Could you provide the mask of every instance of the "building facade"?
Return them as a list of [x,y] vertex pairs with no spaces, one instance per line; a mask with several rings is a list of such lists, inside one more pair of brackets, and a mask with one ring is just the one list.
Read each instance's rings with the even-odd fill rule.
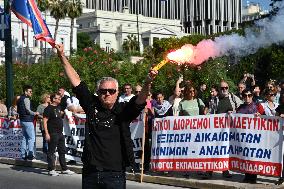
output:
[[79,24],[78,33],[82,32],[87,33],[96,44],[98,44],[107,51],[113,50],[118,51],[122,50],[123,41],[127,39],[129,35],[139,36],[139,42],[140,52],[142,52],[144,48],[148,46],[152,46],[155,39],[158,39],[172,37],[180,37],[184,35],[182,32],[182,26],[179,20],[175,20],[156,18],[151,18],[140,15],[130,14],[129,10],[126,6],[122,12],[115,12],[98,10],[88,9],[84,9],[84,14],[80,16],[77,20],[78,26]]
[[[33,63],[37,63],[44,59],[48,59],[52,53],[52,47],[48,43],[41,41],[35,40],[33,30],[21,21],[12,13],[11,16],[11,26],[12,48],[13,62],[19,62],[32,64]],[[60,43],[64,44],[65,51],[68,56],[70,53],[70,39],[71,27],[70,29],[71,21],[69,18],[59,21],[59,26],[56,41],[56,43]],[[54,36],[55,28],[56,23],[54,18],[48,13],[46,15],[43,13],[47,24],[52,36]],[[5,43],[2,41],[0,41],[0,63],[3,64],[5,60]],[[77,49],[77,25],[73,31],[73,49]]]
[[262,10],[261,5],[257,3],[252,3],[254,2],[250,3],[249,0],[246,5],[243,8],[242,15],[243,13],[242,17],[242,21],[245,22],[246,22],[254,20],[259,19],[263,16],[270,13],[269,12],[268,10]]
[[239,25],[242,21],[242,0],[83,0],[84,6],[89,9],[101,10],[115,12],[120,12],[122,13],[125,7],[129,7],[129,14],[140,14],[146,17],[169,19],[174,20],[178,20],[182,23],[184,32],[190,34],[200,34],[209,35],[214,33],[221,32],[233,29],[238,29]]

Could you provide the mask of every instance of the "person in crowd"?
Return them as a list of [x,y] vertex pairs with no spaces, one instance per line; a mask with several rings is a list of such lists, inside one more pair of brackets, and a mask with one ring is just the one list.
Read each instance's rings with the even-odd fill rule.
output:
[[173,111],[173,115],[176,116],[180,115],[179,114],[178,109],[179,103],[182,99],[182,88],[180,88],[180,85],[183,80],[183,77],[179,77],[179,78],[176,83],[175,89],[173,95],[170,96],[168,100],[172,106]]
[[58,94],[52,94],[50,95],[51,103],[44,109],[43,116],[43,124],[45,132],[45,138],[48,143],[48,147],[47,158],[49,174],[51,176],[56,176],[60,175],[56,172],[55,167],[55,152],[56,148],[59,155],[59,160],[62,171],[61,172],[62,174],[66,174],[70,175],[75,173],[74,172],[69,170],[67,167],[65,159],[66,150],[65,145],[65,138],[63,134],[63,122],[62,117],[63,113],[59,105],[61,100],[61,96]]
[[[279,85],[281,89],[281,93],[280,91],[281,94],[284,93],[284,79],[282,79],[281,81],[280,79]],[[280,100],[279,104],[281,102]]]
[[137,95],[141,92],[142,88],[142,86],[138,84],[138,85],[135,86],[135,95]]
[[[279,105],[276,109],[276,116],[281,116],[279,117],[284,118],[284,93],[281,93],[280,99],[280,103]],[[277,185],[281,185],[284,181],[284,163],[282,163],[282,173],[280,178],[279,179],[275,184]],[[283,159],[284,158],[284,154],[282,151],[283,155]]]
[[49,105],[51,101],[50,100],[50,94],[46,93],[44,93],[41,97],[41,101],[42,103],[38,106],[36,111],[39,112],[38,119],[39,123],[39,127],[43,138],[43,153],[47,153],[48,148],[48,144],[45,138],[45,133],[46,133],[44,129],[43,122],[43,117],[44,109]]
[[131,84],[127,83],[128,84],[124,84],[123,87],[124,94],[123,94],[120,96],[118,101],[121,102],[129,102],[131,98],[135,96],[136,95],[132,94],[132,88]]
[[276,89],[272,90],[273,89],[267,89],[269,90],[265,90],[265,100],[267,100],[263,103],[260,104],[263,106],[263,107],[265,111],[265,115],[270,116],[275,116],[276,114],[276,108],[277,108],[279,104],[276,102],[275,101],[276,93]]
[[205,115],[207,112],[204,102],[201,99],[197,98],[197,90],[191,84],[187,83],[185,86],[184,91],[184,97],[179,104],[178,110],[180,116],[190,116],[201,115]]
[[[223,79],[220,83],[219,97],[219,101],[217,106],[217,110],[216,113],[219,114],[224,113],[228,113],[235,112],[238,107],[242,104],[242,101],[235,95],[230,92],[229,91],[229,87],[228,83],[224,80]],[[229,171],[223,171],[221,175],[225,178],[231,178],[232,176]]]
[[211,96],[210,97],[208,100],[208,113],[211,114],[216,114],[217,111],[217,107],[219,102],[218,92],[219,94],[218,90],[218,86],[213,85],[211,88],[210,93]]
[[160,118],[168,116],[173,116],[173,113],[172,106],[168,101],[164,99],[164,94],[161,92],[157,92],[155,96],[156,96],[155,101],[153,101],[152,106],[152,111],[154,114],[154,118]]
[[264,101],[265,100],[261,97],[260,93],[261,95],[261,89],[259,85],[255,85],[253,91],[253,101],[257,103],[263,103]]
[[277,85],[275,80],[271,80],[267,82],[265,87],[265,91],[264,92],[268,91],[269,90],[275,91],[275,96],[274,101],[275,103],[279,103],[280,95],[280,93],[277,89]]
[[67,107],[67,99],[70,98],[70,94],[66,91],[65,87],[61,86],[58,88],[58,92],[57,92],[61,97],[61,101],[60,106],[62,111],[64,111]]
[[99,188],[107,188],[126,189],[125,167],[130,166],[134,167],[135,161],[134,162],[133,143],[130,136],[129,126],[130,122],[138,116],[145,106],[147,97],[150,91],[152,81],[157,76],[157,71],[151,69],[145,80],[144,86],[139,94],[131,99],[128,103],[120,103],[117,101],[118,93],[118,83],[116,79],[109,77],[105,77],[98,81],[96,89],[98,96],[93,95],[88,89],[86,84],[82,82],[79,76],[66,57],[65,58],[63,45],[56,45],[57,52],[67,76],[80,102],[80,103],[87,115],[87,119],[85,137],[85,142],[82,159],[83,163],[82,184],[82,189]]
[[205,91],[206,93],[207,85],[205,83],[201,83],[201,84],[197,93],[197,98],[201,99],[204,103],[206,100]]
[[242,82],[238,84],[238,90],[236,94],[236,96],[240,98],[242,100],[243,100],[242,97],[242,91],[247,88],[246,87],[245,83]]
[[17,101],[19,100],[20,96],[15,96],[12,101],[12,104],[10,108],[9,109],[8,114],[8,118],[11,120],[17,120],[19,117],[19,115],[17,111]]
[[82,107],[81,106],[79,101],[77,97],[76,98],[76,94],[75,96],[71,96],[71,97],[67,99],[67,107],[66,105],[67,110],[68,110],[74,113],[83,114],[85,113]]
[[245,73],[243,78],[240,82],[240,83],[244,83],[246,88],[250,88],[250,89],[254,87],[256,83],[255,81],[255,77],[254,75],[249,73]]
[[218,114],[222,113],[226,113],[235,112],[238,107],[239,107],[241,103],[242,105],[242,101],[235,95],[230,92],[229,91],[229,86],[227,82],[223,80],[220,83],[219,104],[218,102],[217,111]]
[[23,94],[22,94],[17,102],[17,106],[19,115],[20,123],[22,128],[23,138],[22,140],[20,149],[21,153],[21,158],[25,160],[33,160],[35,155],[34,151],[35,135],[34,125],[33,120],[34,122],[34,116],[36,116],[40,114],[37,112],[32,111],[32,107],[30,99],[32,96],[32,86],[28,85],[24,85],[26,86],[23,86]]
[[0,117],[7,117],[8,113],[7,106],[5,105],[3,100],[0,100]]
[[[244,103],[242,104],[238,107],[236,112],[238,113],[245,114],[254,114],[257,116],[262,115],[264,114],[264,110],[261,104],[253,102],[253,91],[250,89],[244,89],[242,93],[242,98],[243,96]],[[255,184],[257,179],[257,175],[255,174],[245,173],[245,176],[243,180],[244,183],[248,183]]]

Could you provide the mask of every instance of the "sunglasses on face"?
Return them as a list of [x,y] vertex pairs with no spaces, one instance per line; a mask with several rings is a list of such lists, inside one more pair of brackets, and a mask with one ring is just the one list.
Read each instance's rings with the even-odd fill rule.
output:
[[137,92],[137,94],[141,92],[142,91],[135,91],[136,94]]
[[221,87],[221,90],[228,90],[228,87]]
[[271,96],[275,96],[277,95],[272,93],[268,95],[270,96],[273,97]]
[[252,97],[252,94],[244,94],[243,97],[245,98],[250,97],[248,98]]
[[99,94],[103,94],[103,95],[107,94],[107,92],[111,95],[115,94],[116,93],[116,89],[100,89],[98,90]]

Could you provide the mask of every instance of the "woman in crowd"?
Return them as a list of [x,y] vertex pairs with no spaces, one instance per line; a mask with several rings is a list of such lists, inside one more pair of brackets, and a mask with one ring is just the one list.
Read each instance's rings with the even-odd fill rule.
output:
[[217,109],[219,100],[218,93],[218,86],[213,85],[211,88],[210,95],[211,93],[211,95],[208,101],[208,109],[209,107],[208,112],[210,114],[215,114],[217,113]]
[[180,115],[179,114],[178,109],[179,103],[182,99],[182,88],[180,88],[180,85],[183,80],[183,78],[181,77],[177,80],[176,84],[176,88],[175,86],[174,94],[173,95],[169,97],[169,101],[172,106],[173,111],[173,115],[176,116]]
[[[257,116],[264,114],[264,110],[262,106],[261,105],[254,102],[253,101],[253,91],[250,89],[244,89],[242,93],[242,95],[244,102],[243,104],[239,106],[236,112],[238,113],[245,114],[254,114]],[[245,173],[245,177],[243,180],[244,183],[249,183],[253,184],[256,183],[257,177],[257,176],[258,175],[254,174]]]
[[8,111],[6,105],[5,105],[3,100],[0,100],[0,117],[6,117],[8,115]]
[[272,90],[273,89],[267,89],[269,90],[265,90],[265,97],[266,101],[265,103],[261,103],[262,107],[263,106],[265,113],[265,115],[270,116],[275,116],[276,114],[276,108],[277,108],[279,104],[276,101],[275,103],[276,89]]
[[43,142],[43,152],[46,153],[47,153],[48,148],[48,144],[45,138],[45,133],[43,125],[43,113],[45,108],[49,105],[51,101],[50,100],[50,95],[46,93],[41,96],[41,100],[42,104],[40,104],[37,108],[37,112],[39,112],[38,119],[39,119],[41,134],[42,132]]
[[17,120],[19,115],[17,111],[17,102],[20,97],[21,96],[15,96],[13,99],[11,107],[9,109],[8,114],[8,118],[11,120]]
[[[284,93],[281,93],[280,100],[280,104],[276,109],[276,116],[281,116],[279,117],[284,118]],[[282,174],[278,181],[274,184],[278,185],[281,185],[284,181],[284,164],[282,164],[283,168],[282,166]],[[284,159],[284,156],[283,157]]]
[[197,96],[197,90],[189,83],[185,85],[184,92],[184,97],[179,104],[179,109],[178,107],[179,115],[182,116],[190,116],[201,115],[205,115],[207,111],[206,110],[205,105],[201,99],[196,98]]
[[271,90],[275,92],[275,96],[274,101],[275,103],[279,103],[280,96],[280,92],[278,92],[278,87],[275,80],[271,80],[267,82],[265,88],[266,86],[266,90]]
[[162,92],[158,92],[157,94],[156,92],[156,97],[155,101],[153,101],[152,107],[152,111],[154,114],[154,118],[160,118],[168,116],[173,116],[173,112],[172,105],[166,100],[164,100],[164,94]]

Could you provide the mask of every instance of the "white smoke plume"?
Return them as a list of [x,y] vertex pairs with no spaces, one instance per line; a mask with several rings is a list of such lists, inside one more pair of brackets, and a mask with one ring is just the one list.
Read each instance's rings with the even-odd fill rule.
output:
[[[258,21],[254,24],[258,27],[249,28],[245,30],[245,36],[239,36],[238,34],[226,35],[217,37],[213,40],[204,40],[198,43],[194,48],[194,57],[190,57],[188,62],[192,64],[198,65],[209,59],[210,57],[214,58],[222,56],[231,54],[242,57],[251,54],[255,53],[258,49],[267,47],[273,44],[280,44],[284,42],[284,2],[280,2],[278,5],[279,9],[278,14],[271,18],[266,18]],[[188,63],[186,62],[180,62],[183,63]]]

